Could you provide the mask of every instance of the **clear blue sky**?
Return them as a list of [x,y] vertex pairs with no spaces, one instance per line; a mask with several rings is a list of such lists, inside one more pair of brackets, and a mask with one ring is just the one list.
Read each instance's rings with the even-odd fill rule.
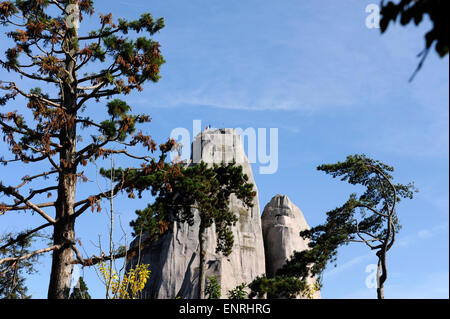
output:
[[[254,166],[261,210],[275,194],[286,194],[303,212],[309,224],[313,226],[324,221],[325,212],[343,203],[355,189],[316,170],[317,165],[344,160],[348,154],[363,153],[396,167],[395,180],[403,183],[414,181],[420,192],[413,201],[403,201],[397,209],[403,228],[388,258],[389,276],[385,291],[386,298],[449,298],[449,138],[449,68],[448,57],[441,59],[432,51],[413,83],[407,82],[419,62],[416,56],[424,47],[423,34],[431,27],[428,21],[420,27],[394,25],[382,36],[378,29],[368,29],[365,24],[367,5],[378,0],[315,1],[199,0],[110,1],[98,0],[94,2],[97,12],[112,12],[115,17],[136,18],[144,11],[150,11],[156,17],[165,17],[166,27],[154,38],[160,42],[165,59],[160,83],[146,85],[144,92],[126,98],[136,113],[148,112],[154,120],[145,130],[162,143],[175,127],[185,127],[192,131],[192,121],[197,119],[217,127],[279,128],[279,171],[273,175],[260,175]],[[375,256],[364,247],[354,244],[339,250],[337,269],[329,266],[324,277],[323,298],[376,298],[376,291],[365,286],[367,266],[376,262]],[[99,233],[106,245],[107,217],[104,213],[88,213],[77,221],[77,234],[89,254],[95,253]],[[31,276],[28,282],[33,298],[46,298],[50,261],[48,256],[41,259],[37,274]],[[146,206],[145,201],[129,200],[124,198],[116,203],[121,222],[130,240],[129,221],[134,218],[134,210]],[[38,217],[30,220],[23,215],[10,213],[0,219],[0,231],[16,231],[38,224]],[[84,274],[92,296],[100,298],[105,295],[94,271],[85,268]],[[17,184],[13,179],[22,174],[22,168],[10,166],[0,168],[0,175],[5,184]],[[79,198],[91,192],[98,192],[95,175],[91,175],[91,182],[81,189]],[[11,76],[1,69],[0,78],[5,79]],[[23,109],[20,103],[7,106],[13,109]],[[2,53],[6,47],[3,40],[0,47]],[[117,242],[123,236],[118,229]]]

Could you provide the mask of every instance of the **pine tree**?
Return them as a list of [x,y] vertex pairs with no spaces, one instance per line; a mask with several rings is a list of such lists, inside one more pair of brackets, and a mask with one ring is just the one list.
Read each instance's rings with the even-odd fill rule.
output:
[[[18,261],[13,259],[30,253],[30,248],[35,240],[36,233],[31,236],[24,237],[20,234],[15,236],[10,233],[3,235],[0,239],[0,243],[8,243],[0,247],[0,259],[7,258],[11,259],[0,265],[0,299],[28,299],[32,297],[28,293],[28,289],[26,285],[26,276],[36,272],[34,266],[39,256],[34,256],[30,259]],[[17,240],[13,241],[13,237],[17,237]]]
[[76,286],[74,287],[69,299],[91,299],[91,297],[88,291],[88,288],[83,278],[84,277],[80,277],[78,282]]
[[[30,211],[39,215],[44,221],[42,225],[25,233],[25,238],[43,229],[52,228],[53,245],[13,259],[17,261],[53,251],[48,297],[52,299],[69,299],[72,265],[92,266],[105,261],[135,254],[135,248],[122,250],[113,256],[84,258],[79,251],[75,235],[75,221],[87,211],[101,211],[100,201],[123,191],[131,198],[147,190],[159,198],[150,210],[143,210],[144,215],[159,214],[157,222],[161,233],[171,221],[170,216],[175,216],[183,221],[192,221],[192,207],[196,206],[201,216],[202,269],[204,269],[204,231],[215,222],[218,233],[218,249],[226,254],[231,252],[233,239],[230,229],[237,217],[227,209],[230,195],[235,194],[250,205],[253,194],[240,167],[232,165],[209,168],[203,165],[185,169],[181,164],[167,163],[167,156],[177,144],[171,139],[160,145],[138,128],[138,124],[145,125],[151,121],[149,114],[133,114],[130,105],[116,97],[143,90],[146,83],[160,80],[160,67],[164,62],[159,43],[148,38],[164,28],[164,20],[160,18],[155,20],[150,13],[143,13],[139,19],[132,21],[121,19],[115,22],[111,13],[98,16],[99,28],[81,35],[79,25],[86,16],[94,20],[95,11],[91,0],[17,0],[0,2],[0,22],[7,30],[7,35],[15,44],[5,52],[5,59],[0,59],[0,65],[7,71],[51,89],[46,92],[39,86],[26,92],[16,81],[2,81],[0,87],[5,93],[0,99],[0,127],[11,154],[9,158],[1,157],[0,164],[20,166],[20,171],[39,169],[39,173],[24,176],[16,185],[8,186],[0,182],[0,193],[12,198],[12,202],[0,204],[0,215],[17,211]],[[117,169],[115,183],[112,189],[75,201],[78,183],[87,182],[86,166],[99,159],[105,159],[113,155],[141,162],[131,167]],[[17,96],[27,100],[26,108],[34,118],[30,123],[25,122],[26,115],[7,108]],[[141,225],[152,225],[152,219],[144,218]],[[106,100],[104,113],[96,104]],[[140,155],[130,151],[134,148],[140,150]],[[47,179],[46,187],[42,187],[42,179]],[[0,265],[12,259],[0,259]],[[96,118],[103,116],[101,120],[91,118],[94,113]],[[48,201],[55,194],[56,201]],[[174,208],[179,212],[171,215]],[[203,288],[204,280],[199,284]]]
[[[75,220],[90,208],[99,208],[104,194],[95,194],[76,202],[77,182],[86,182],[87,178],[83,172],[89,161],[117,154],[144,161],[150,161],[149,153],[157,151],[157,145],[150,137],[137,130],[137,125],[151,122],[147,114],[132,114],[130,105],[114,97],[142,90],[145,83],[158,81],[160,77],[160,66],[164,63],[159,43],[147,37],[153,35],[164,27],[164,19],[155,19],[147,12],[134,22],[120,19],[115,23],[112,14],[98,15],[99,28],[87,34],[79,34],[79,24],[85,16],[94,16],[93,1],[55,0],[18,0],[0,2],[0,21],[14,45],[5,52],[5,59],[0,59],[0,65],[7,71],[37,83],[37,88],[29,90],[20,87],[20,82],[2,81],[0,87],[5,93],[0,99],[0,126],[12,157],[0,159],[0,163],[20,165],[20,171],[39,169],[39,173],[25,176],[15,185],[10,186],[0,183],[0,192],[14,200],[0,205],[1,214],[23,210],[35,212],[43,218],[44,222],[38,229],[52,228],[53,245],[32,253],[37,254],[53,252],[48,298],[68,298],[73,264],[82,259],[76,248],[75,235]],[[28,101],[22,113],[9,109],[8,104],[18,96]],[[103,122],[91,119],[90,114],[101,114],[99,106],[91,103],[110,99],[106,106]],[[147,156],[138,156],[131,154],[127,147],[139,145],[148,149]],[[45,194],[49,198],[56,193],[56,200],[52,202],[45,201]],[[25,120],[27,111],[34,117],[28,124]],[[112,191],[118,193],[124,185],[118,184]],[[47,178],[46,187],[41,187],[43,178]],[[46,93],[39,85],[50,89]],[[32,234],[37,230],[31,230],[28,234]]]
[[398,203],[403,199],[412,199],[417,190],[413,183],[406,184],[394,184],[392,174],[394,168],[364,155],[353,155],[347,157],[345,161],[332,164],[319,165],[318,170],[354,185],[362,186],[366,190],[359,196],[355,193],[350,195],[348,200],[341,206],[326,213],[327,219],[325,223],[299,233],[304,238],[310,240],[309,249],[294,254],[281,269],[277,271],[277,279],[258,278],[251,286],[253,295],[262,295],[266,292],[276,294],[280,291],[279,287],[284,285],[293,291],[297,288],[305,290],[301,282],[291,282],[292,278],[305,282],[308,277],[318,276],[319,283],[328,263],[336,261],[338,248],[353,242],[364,244],[374,252],[378,259],[377,283],[378,281],[377,296],[380,300],[384,298],[384,284],[388,277],[387,264],[387,254],[394,244],[398,233],[401,227],[397,213]]
[[248,292],[246,291],[247,285],[246,283],[242,283],[234,288],[234,289],[228,291],[228,299],[237,300],[239,300],[246,299]]
[[[148,234],[147,241],[155,240],[168,229],[170,224],[175,221],[179,223],[187,223],[191,226],[194,225],[194,217],[196,213],[200,216],[199,233],[199,242],[200,246],[198,295],[200,299],[205,299],[205,285],[206,281],[205,274],[206,262],[205,231],[214,224],[217,237],[217,245],[216,252],[229,256],[232,251],[234,240],[232,229],[238,219],[235,213],[230,210],[230,200],[233,195],[248,207],[252,207],[255,196],[254,185],[248,182],[248,176],[244,174],[242,166],[237,166],[235,162],[220,165],[216,164],[209,166],[203,162],[196,165],[186,167],[182,164],[172,165],[167,164],[157,174],[153,174],[151,166],[146,168],[141,172],[128,174],[127,184],[130,185],[128,192],[138,191],[139,198],[144,190],[151,189],[153,194],[157,199],[145,209],[136,211],[138,218],[130,224],[134,229],[134,236],[144,232]],[[123,179],[123,170],[117,170],[114,174],[118,182]],[[110,171],[102,171],[103,176],[110,176]]]
[[207,277],[207,284],[205,288],[205,297],[208,299],[220,299],[221,295],[221,288],[217,279],[215,276],[211,276],[213,277]]

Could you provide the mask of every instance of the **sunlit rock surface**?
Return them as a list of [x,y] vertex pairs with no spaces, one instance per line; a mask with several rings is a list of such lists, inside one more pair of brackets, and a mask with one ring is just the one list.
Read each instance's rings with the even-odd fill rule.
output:
[[[199,252],[199,242],[198,237],[199,219],[196,215],[194,226],[174,223],[169,232],[157,241],[144,248],[140,255],[141,263],[150,264],[151,276],[143,294],[143,298],[156,298],[160,299],[173,298],[198,298]],[[239,220],[233,230],[235,244],[231,254],[228,258],[216,253],[216,236],[213,228],[208,229],[206,233],[206,266],[206,277],[216,276],[221,286],[223,298],[227,298],[227,292],[244,282],[249,283],[259,276],[265,273],[265,261],[258,196],[256,196],[253,208],[247,208],[234,196],[231,200],[231,208],[236,214]],[[241,138],[235,130],[228,129],[224,130],[212,130],[203,132],[196,137],[192,145],[193,153],[191,161],[188,165],[194,165],[202,160],[207,163],[214,163],[229,162],[235,159],[237,163],[243,166],[244,173],[248,175],[250,183],[255,184],[251,167],[245,154]],[[136,240],[133,245],[137,244]]]
[[[300,232],[307,229],[310,229],[300,209],[286,196],[281,195],[277,195],[265,206],[262,216],[262,227],[265,250],[266,266],[266,272],[268,277],[274,277],[276,273],[296,251],[302,251],[308,249],[308,241],[299,236]],[[320,298],[320,292],[316,292],[313,298]],[[314,285],[314,279],[310,279],[309,283]]]

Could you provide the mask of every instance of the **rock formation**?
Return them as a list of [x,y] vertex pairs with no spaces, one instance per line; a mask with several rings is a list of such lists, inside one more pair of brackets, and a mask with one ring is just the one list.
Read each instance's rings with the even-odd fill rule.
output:
[[[199,218],[196,214],[194,225],[174,223],[169,231],[157,241],[144,248],[141,254],[141,262],[150,265],[151,275],[143,294],[143,298],[155,298],[162,299],[179,297],[183,299],[198,298],[199,262],[199,242],[198,238]],[[259,276],[265,273],[265,266],[264,247],[262,238],[259,201],[256,195],[253,208],[247,208],[235,197],[231,197],[231,209],[235,212],[239,219],[233,230],[234,239],[235,243],[231,255],[227,257],[216,253],[216,234],[212,227],[206,231],[206,277],[215,276],[220,283],[223,297],[227,298],[227,292],[244,282],[249,283]],[[214,130],[203,132],[195,138],[192,146],[193,152],[191,162],[187,165],[194,165],[202,160],[209,164],[213,163],[230,162],[235,159],[237,163],[243,166],[243,172],[248,175],[250,183],[255,184],[251,167],[245,154],[240,136],[233,130],[228,129],[224,130]],[[136,240],[133,244],[137,244]]]
[[[236,198],[232,196],[230,206],[239,219],[233,230],[234,246],[231,255],[227,257],[216,253],[216,236],[214,226],[206,230],[206,277],[215,276],[221,286],[222,298],[227,298],[228,291],[243,283],[250,283],[257,277],[267,273],[270,277],[294,252],[307,248],[307,243],[300,238],[299,232],[308,226],[300,210],[285,196],[277,195],[266,207],[261,221],[258,197],[258,192],[252,208],[247,208]],[[158,240],[143,248],[139,257],[141,263],[150,265],[151,275],[142,297],[148,299],[170,299],[174,298],[191,299],[198,298],[199,270],[199,242],[198,238],[199,216],[194,212],[195,225],[173,223],[169,231]],[[251,167],[244,151],[241,136],[231,129],[222,129],[203,132],[195,137],[192,147],[193,153],[191,160],[187,165],[194,165],[202,160],[208,164],[234,161],[243,166],[243,172],[248,175],[250,183],[254,184],[257,191]],[[136,239],[131,245],[138,244]],[[136,263],[136,256],[131,264]]]
[[[265,206],[262,216],[262,228],[265,252],[266,264],[266,273],[268,277],[274,277],[277,270],[281,268],[292,255],[296,251],[302,251],[308,249],[308,241],[299,236],[300,232],[309,228],[301,210],[295,205],[291,201],[287,196],[277,195]],[[315,292],[314,298],[320,298],[320,292]],[[308,282],[310,285],[315,283],[312,277]]]

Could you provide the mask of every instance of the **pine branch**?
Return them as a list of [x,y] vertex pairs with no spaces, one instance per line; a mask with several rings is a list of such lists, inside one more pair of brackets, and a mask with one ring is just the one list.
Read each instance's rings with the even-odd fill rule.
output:
[[[30,207],[26,206],[12,207],[14,206],[4,206],[4,207],[0,205],[0,211],[3,207],[6,211],[19,211],[32,209]],[[56,203],[54,202],[47,202],[49,203],[36,204],[35,206],[39,208],[42,208],[55,207]],[[1,213],[0,215],[2,215]]]
[[60,99],[47,99],[42,96],[34,94],[28,94],[23,91],[17,86],[15,82],[10,82],[2,81],[2,83],[6,83],[10,85],[7,89],[13,90],[20,94],[22,96],[28,99],[37,99],[43,102],[48,105],[55,107],[60,107],[61,105],[62,100]]
[[21,234],[20,234],[14,239],[9,240],[8,243],[0,247],[0,251],[1,251],[9,247],[10,246],[15,244],[24,240],[28,237],[37,232],[48,227],[53,226],[53,224],[51,223],[46,223],[48,224],[44,224],[36,228]]
[[96,204],[104,198],[111,197],[113,197],[126,187],[126,176],[129,171],[129,170],[123,174],[121,182],[116,185],[113,189],[109,190],[106,192],[102,192],[94,196],[91,196],[84,200],[75,203],[74,208],[76,208],[82,205],[83,205],[70,217],[74,219],[78,217],[82,214],[89,208],[93,208],[95,204]]
[[59,245],[54,245],[47,248],[42,249],[34,251],[34,252],[18,257],[12,257],[1,259],[0,260],[0,265],[7,262],[18,262],[24,260],[29,259],[37,255],[52,251],[59,250],[63,246]]
[[[6,209],[9,210],[17,210],[18,206],[29,201],[34,198],[34,196],[48,192],[53,190],[57,190],[58,188],[58,186],[51,186],[53,187],[42,188],[44,189],[35,190],[31,191],[30,195],[22,200],[17,202],[15,205],[10,206],[6,206]],[[40,208],[37,204],[36,207],[38,207]],[[16,190],[18,188],[17,186]]]
[[17,66],[14,66],[12,69],[23,76],[24,76],[30,79],[46,82],[50,83],[59,84],[60,82],[60,81],[53,79],[55,78],[49,77],[42,77],[35,74],[31,74],[27,73],[22,70]]
[[28,200],[23,196],[16,191],[13,187],[7,187],[3,186],[0,182],[0,192],[3,192],[5,195],[12,196],[18,199],[22,202],[28,207],[36,212],[49,222],[53,224],[57,223],[56,222],[53,218],[48,215],[41,209],[39,207]]

